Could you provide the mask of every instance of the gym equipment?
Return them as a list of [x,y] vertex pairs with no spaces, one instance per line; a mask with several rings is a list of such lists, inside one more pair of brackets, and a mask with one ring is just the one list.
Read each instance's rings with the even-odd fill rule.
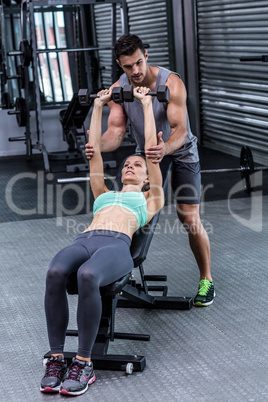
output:
[[[95,369],[113,370],[124,371],[128,374],[132,374],[133,371],[142,372],[146,365],[146,360],[144,356],[138,355],[121,355],[109,354],[107,353],[110,341],[114,341],[116,339],[126,339],[144,341],[150,341],[150,336],[146,334],[139,334],[115,332],[114,328],[115,324],[115,314],[118,296],[122,289],[131,279],[131,274],[128,274],[117,281],[99,289],[102,297],[102,314],[97,337],[92,352],[92,359]],[[76,272],[69,277],[67,285],[67,294],[74,295],[78,293]],[[72,352],[64,352],[64,355],[68,362],[71,362],[76,353]],[[76,330],[67,329],[66,334],[68,336],[78,336],[78,331]],[[44,355],[45,359],[50,357],[50,351]]]
[[[133,89],[133,85],[126,85],[123,87],[114,87],[112,91],[112,99],[115,103],[132,102],[134,101]],[[170,94],[169,88],[164,85],[160,85],[156,92],[150,92],[146,95],[156,96],[159,102],[168,103]],[[90,104],[92,100],[93,100],[99,96],[96,94],[91,94],[88,89],[80,89],[78,95],[80,104],[85,106]]]
[[18,65],[17,70],[17,76],[19,89],[24,89],[25,87],[25,83],[24,66],[22,65]]
[[[83,106],[89,106],[91,105],[93,100],[99,97],[97,94],[93,94],[87,89],[80,89],[78,93],[79,103]],[[118,100],[118,95],[117,95],[119,87],[114,87],[112,93],[112,100],[117,103],[121,103],[122,102]]]
[[29,67],[32,60],[32,49],[28,40],[26,39],[22,39],[24,40],[20,41],[19,50],[14,50],[7,52],[7,56],[20,56],[20,60],[22,65],[25,67]]
[[[67,108],[60,111],[59,116],[60,123],[62,124],[63,134],[63,138],[68,144],[68,151],[57,153],[50,153],[50,159],[63,159],[67,160],[78,159],[82,159],[81,163],[66,164],[66,171],[68,172],[89,171],[89,162],[85,155],[85,146],[87,139],[86,128],[85,130],[84,124],[90,109],[92,102],[91,98],[89,103],[85,104],[81,104],[78,99],[78,94],[75,93]],[[116,167],[116,161],[108,161],[104,163],[104,167]]]
[[246,192],[249,193],[252,191],[250,180],[250,176],[256,171],[263,171],[268,170],[268,166],[263,166],[255,167],[253,156],[250,147],[246,146],[241,147],[240,158],[240,167],[238,168],[227,168],[217,169],[201,170],[201,174],[222,173],[237,172],[241,172],[241,178],[243,179]]
[[1,63],[1,68],[0,72],[1,80],[1,84],[4,85],[6,84],[7,78],[6,66],[5,63]]
[[[155,96],[159,102],[165,103],[168,103],[170,95],[170,93],[169,88],[165,85],[160,85],[155,92],[150,92],[146,95]],[[122,97],[123,101],[128,102],[134,102],[133,87],[132,85],[125,85],[122,90]]]
[[[141,283],[137,283],[133,276],[129,274],[110,285],[100,288],[102,299],[102,316],[97,337],[93,348],[92,359],[95,369],[118,370],[122,370],[129,374],[133,371],[142,371],[146,364],[145,356],[133,355],[111,355],[107,354],[109,342],[118,339],[125,339],[146,341],[150,341],[150,335],[145,334],[119,333],[114,331],[114,326],[116,311],[116,307],[133,308],[165,309],[180,310],[191,310],[194,300],[190,297],[173,297],[167,296],[168,286],[151,286],[146,283],[149,281],[157,282],[162,281],[167,281],[166,275],[145,275],[143,265],[147,255],[159,217],[160,210],[150,222],[134,234],[130,248],[133,261],[134,267],[139,269]],[[172,162],[169,156],[160,164],[163,178],[163,188],[166,195],[169,178]],[[77,294],[77,276],[75,272],[69,278],[67,285],[67,292],[70,294]],[[122,188],[121,177],[122,164],[116,177],[116,189]],[[67,330],[67,335],[72,336],[78,336],[78,330]],[[76,354],[72,352],[64,352],[64,356],[69,360]],[[161,295],[157,296],[153,295],[154,291]],[[49,351],[44,358],[51,356]]]
[[246,146],[241,147],[240,159],[241,173],[241,177],[243,181],[246,192],[249,193],[252,191],[250,176],[250,175],[254,173],[255,170],[260,170],[259,168],[255,168],[254,163],[253,156],[250,148]]
[[3,109],[9,109],[13,108],[13,106],[11,98],[9,93],[7,92],[3,92],[1,96],[1,103],[0,107]]
[[[101,46],[83,47],[84,39],[79,35],[83,36],[84,26],[79,27],[80,19],[76,13],[80,12],[80,6],[85,5],[93,5],[99,2],[96,0],[67,0],[64,4],[59,0],[53,0],[52,2],[48,0],[21,0],[21,40],[18,50],[11,50],[4,53],[8,57],[20,57],[20,63],[25,69],[24,79],[25,81],[24,96],[26,103],[28,113],[26,115],[27,122],[24,136],[10,138],[9,141],[25,141],[27,158],[31,158],[33,149],[40,151],[42,153],[45,171],[49,173],[50,169],[49,155],[45,145],[45,130],[43,126],[41,97],[40,82],[42,82],[40,63],[38,55],[42,53],[57,53],[64,52],[68,53],[91,52],[102,50],[112,50],[116,41],[116,29],[118,18],[121,19],[121,24],[122,34],[128,33],[128,26],[127,7],[126,0],[101,0],[101,4],[111,4],[112,12],[111,33],[109,46]],[[62,47],[39,49],[37,47],[35,12],[41,12],[49,10],[53,13],[57,11],[59,5],[65,13],[65,6],[68,13],[75,13],[76,20],[73,32],[73,41],[70,39],[71,49]],[[30,106],[29,101],[33,96],[34,102],[30,105],[34,105],[35,123],[36,127],[34,136],[32,140],[33,129],[29,117]],[[116,61],[111,52],[112,76],[113,81],[116,81]],[[23,107],[19,107],[12,113],[17,115],[20,123],[24,114]],[[87,69],[94,68],[94,75],[98,73],[98,68],[96,62],[93,68],[88,61],[86,61]],[[30,93],[29,85],[30,81],[33,85],[33,91]],[[57,37],[54,24],[53,25],[54,36]],[[120,6],[120,14],[117,13],[117,6]],[[76,48],[73,47],[77,43],[81,44]],[[25,68],[31,65],[31,69]],[[71,38],[72,33],[69,33]]]
[[17,68],[17,74],[8,76],[7,74],[6,67],[5,63],[2,63],[1,66],[1,71],[0,73],[1,77],[1,81],[2,85],[6,85],[7,81],[7,80],[18,79],[18,85],[20,89],[23,89],[25,87],[24,72],[24,67],[21,65],[20,64]]
[[[83,163],[76,164],[66,165],[66,171],[70,172],[79,171],[88,171],[89,167],[89,163],[85,156],[86,131],[84,127],[84,122],[88,114],[90,107],[89,105],[86,107],[81,106],[78,100],[78,96],[76,92],[74,95],[67,108],[60,111],[59,115],[59,119],[62,125],[63,133],[63,138],[68,144],[68,150],[65,154],[65,159],[83,159]],[[51,154],[50,157],[55,159],[55,154]]]
[[11,111],[7,111],[8,115],[16,115],[17,122],[19,127],[25,127],[27,122],[27,110],[25,98],[19,97],[15,99],[15,110]]
[[[174,297],[168,296],[168,286],[164,285],[149,285],[148,282],[166,282],[167,278],[166,275],[145,275],[143,264],[146,259],[147,255],[160,215],[160,210],[147,225],[137,231],[132,238],[131,249],[131,253],[134,263],[134,267],[139,269],[140,283],[138,283],[134,280],[124,286],[118,301],[118,307],[131,308],[167,309],[178,310],[191,310],[193,303],[192,297]],[[160,164],[163,180],[163,188],[165,196],[166,197],[169,180],[169,176],[172,168],[172,157],[166,156]],[[120,166],[116,179],[117,189],[122,188],[121,177],[121,172],[123,165]],[[152,294],[159,291],[158,295]]]

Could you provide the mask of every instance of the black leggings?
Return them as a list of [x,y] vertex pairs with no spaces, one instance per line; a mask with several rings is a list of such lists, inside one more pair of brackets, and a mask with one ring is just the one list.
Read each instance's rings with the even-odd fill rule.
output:
[[69,318],[69,313],[66,287],[68,276],[73,272],[77,272],[78,290],[77,324],[78,326],[78,355],[87,358],[91,356],[92,349],[97,335],[101,316],[102,306],[100,292],[99,288],[112,283],[133,270],[133,261],[130,252],[131,239],[126,235],[118,232],[99,230],[95,230],[78,235],[72,245],[67,247],[62,250],[54,257],[48,269],[46,281],[45,306],[48,334],[51,351],[51,353],[63,353],[65,339]]

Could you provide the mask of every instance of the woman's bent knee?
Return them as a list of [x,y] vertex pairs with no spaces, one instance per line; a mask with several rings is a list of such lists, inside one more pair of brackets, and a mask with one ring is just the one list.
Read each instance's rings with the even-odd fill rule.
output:
[[50,265],[47,272],[47,283],[61,282],[66,281],[68,277],[68,273],[63,265],[58,263],[53,263],[55,264],[50,264]]
[[85,286],[88,288],[91,287],[99,287],[99,278],[98,274],[91,269],[90,268],[90,267],[87,263],[87,266],[83,266],[79,268],[77,276],[78,283],[78,287]]

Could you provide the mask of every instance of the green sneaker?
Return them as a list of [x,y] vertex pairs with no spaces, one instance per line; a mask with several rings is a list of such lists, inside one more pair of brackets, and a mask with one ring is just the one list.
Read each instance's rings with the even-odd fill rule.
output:
[[216,295],[213,282],[209,282],[207,279],[204,279],[199,282],[199,287],[198,292],[195,298],[194,299],[194,305],[197,306],[208,306],[212,304]]

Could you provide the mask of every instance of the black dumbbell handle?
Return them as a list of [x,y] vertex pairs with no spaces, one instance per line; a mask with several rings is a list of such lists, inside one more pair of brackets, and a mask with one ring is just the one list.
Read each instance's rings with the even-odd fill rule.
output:
[[156,96],[157,96],[157,92],[151,91],[150,91],[145,95]]
[[92,99],[100,98],[99,97],[99,95],[95,94],[91,94],[88,96]]
[[[157,96],[157,92],[153,91],[149,91],[146,95],[155,96]],[[133,94],[134,87],[131,85],[125,85],[124,88],[127,87],[131,88],[132,94]]]

